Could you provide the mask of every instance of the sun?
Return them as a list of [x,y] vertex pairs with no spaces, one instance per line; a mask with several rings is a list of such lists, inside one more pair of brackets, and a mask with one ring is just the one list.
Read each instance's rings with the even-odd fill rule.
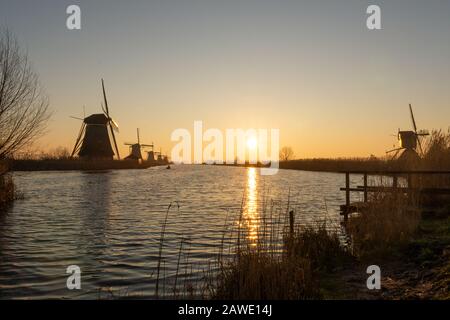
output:
[[247,141],[247,147],[250,149],[256,149],[257,145],[257,141],[256,138],[249,138]]

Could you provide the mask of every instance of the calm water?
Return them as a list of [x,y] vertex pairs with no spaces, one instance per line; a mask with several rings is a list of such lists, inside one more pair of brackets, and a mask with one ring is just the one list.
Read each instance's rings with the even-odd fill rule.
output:
[[[339,222],[338,205],[344,202],[344,194],[338,190],[345,184],[343,175],[338,174],[280,170],[276,176],[260,176],[258,169],[208,166],[173,166],[172,171],[161,167],[144,170],[123,170],[98,173],[68,172],[33,172],[15,173],[14,178],[18,189],[24,193],[24,199],[16,201],[12,207],[0,215],[0,298],[63,298],[92,299],[113,297],[151,298],[155,292],[161,228],[167,212],[169,212],[164,242],[160,272],[159,294],[171,295],[178,263],[178,287],[182,288],[187,282],[182,275],[189,274],[190,280],[199,281],[204,275],[203,270],[215,260],[223,241],[225,247],[236,242],[223,231],[238,223],[241,209],[248,242],[257,241],[260,216],[285,213],[288,205],[295,210],[296,222],[307,223],[325,215],[334,222]],[[82,290],[68,290],[66,286],[68,265],[79,265],[82,273]],[[181,252],[179,256],[181,239],[184,239]]]

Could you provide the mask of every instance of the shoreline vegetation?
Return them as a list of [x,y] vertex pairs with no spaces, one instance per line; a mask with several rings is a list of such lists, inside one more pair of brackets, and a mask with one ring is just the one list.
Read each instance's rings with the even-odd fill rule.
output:
[[[126,169],[147,168],[152,166],[167,165],[167,162],[149,161],[117,160],[82,160],[77,158],[71,159],[67,157],[42,156],[44,157],[38,157],[12,158],[4,161],[8,163],[10,171],[47,171],[70,170],[93,170],[116,169]],[[323,172],[362,171],[382,171],[395,170],[399,168],[394,161],[374,159],[357,158],[347,159],[302,159],[283,161],[279,162],[279,168],[284,169]],[[203,165],[240,167],[268,167],[268,165],[262,165],[261,163],[253,164],[208,164],[204,163]]]
[[[155,166],[167,165],[167,162],[150,161],[118,160],[95,160],[97,161],[74,159],[10,159],[9,162],[10,171],[50,171],[83,170],[104,170],[109,169],[113,170],[126,169],[143,169]],[[349,159],[318,159],[300,159],[285,161],[279,163],[279,169],[319,172],[339,173],[348,171],[353,172],[386,172],[400,170],[405,167],[391,160],[374,160],[361,158]],[[214,166],[246,167],[269,167],[258,163],[259,164],[210,164]],[[414,168],[418,170],[437,170],[432,165]],[[450,170],[450,163],[446,168]],[[438,168],[438,170],[446,170],[443,168]]]
[[[450,129],[447,133],[440,130],[435,130],[427,140],[424,147],[426,151],[421,161],[407,163],[387,158],[378,158],[373,156],[366,158],[322,158],[281,160],[279,163],[279,169],[297,170],[336,173],[350,171],[355,172],[361,171],[374,172],[384,172],[408,169],[411,170],[437,170],[446,171],[450,170],[450,163],[449,159],[450,147]],[[143,161],[139,162],[131,160],[97,160],[93,161],[81,160],[77,158],[71,159],[67,150],[60,147],[48,153],[36,154],[25,153],[19,157],[7,159],[11,171],[90,170],[115,169],[124,169],[145,168],[157,165],[166,165],[169,163],[162,161]],[[248,162],[243,164],[218,164],[214,163],[210,164],[203,163],[203,165],[245,167],[268,167],[270,165],[264,165],[260,163],[250,164]]]
[[[279,169],[294,170],[337,173],[345,171],[366,171],[379,172],[393,170],[397,170],[398,168],[395,161],[382,159],[360,158],[341,158],[337,159],[329,158],[331,159],[321,158],[313,158],[311,159],[305,159],[285,160],[279,162]],[[218,164],[214,163],[210,165],[218,166],[247,167],[268,167],[271,165],[264,165],[259,162],[255,164],[246,163],[244,164]],[[202,165],[209,165],[205,163]]]
[[11,176],[9,172],[9,169],[6,163],[0,161],[0,209],[7,205],[7,204],[12,202],[15,198],[15,189],[13,181]]
[[10,171],[58,171],[81,170],[91,171],[98,170],[102,171],[107,170],[136,169],[144,169],[155,166],[163,166],[168,164],[167,162],[149,161],[121,160],[98,160],[94,161],[75,159],[34,159],[30,160],[26,159],[20,159],[16,160],[9,160],[10,164]]
[[9,167],[10,171],[89,171],[104,171],[111,170],[134,169],[146,169],[155,166],[162,166],[170,164],[169,162],[162,159],[156,159],[153,161],[145,160],[123,159],[119,160],[99,159],[93,159],[89,160],[76,157],[72,158],[68,150],[62,147],[57,148],[45,153],[32,153],[30,152],[21,154],[16,157],[11,157],[5,160]]

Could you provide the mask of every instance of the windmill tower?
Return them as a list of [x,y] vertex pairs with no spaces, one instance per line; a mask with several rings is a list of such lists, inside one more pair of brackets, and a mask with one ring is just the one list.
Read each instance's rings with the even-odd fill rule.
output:
[[[165,164],[169,163],[168,156],[163,154],[162,152],[162,148],[160,148],[160,151],[153,152],[152,156],[157,155],[156,162]],[[150,157],[150,154],[149,155]]]
[[163,157],[164,157],[162,153],[162,149],[161,147],[159,153],[158,151],[157,160],[158,162],[162,162],[163,161]]
[[[420,159],[423,154],[423,150],[421,142],[421,137],[429,135],[429,132],[426,130],[418,130],[415,120],[411,104],[409,104],[409,107],[412,124],[414,131],[401,131],[400,128],[397,135],[399,147],[392,150],[386,152],[387,154],[395,152],[392,159],[396,159],[400,161],[414,161]],[[402,152],[398,158],[397,157],[400,152]]]
[[90,160],[94,159],[101,160],[112,160],[115,153],[114,152],[111,144],[110,135],[111,134],[118,160],[120,157],[118,150],[114,132],[119,130],[116,122],[110,117],[108,104],[105,91],[104,82],[102,78],[102,87],[105,107],[104,109],[102,104],[103,113],[93,114],[84,118],[81,128],[73,149],[71,156],[72,157],[76,154],[81,158]]
[[140,160],[144,159],[142,157],[141,149],[147,147],[151,147],[153,151],[153,144],[140,144],[140,141],[139,128],[137,128],[137,143],[126,143],[124,144],[130,146],[130,154],[124,159],[133,160]]
[[153,142],[152,144],[152,150],[148,151],[147,152],[147,161],[151,162],[155,162],[156,161],[155,157],[155,153],[153,145]]
[[148,160],[151,161],[160,162],[162,158],[161,157],[161,151],[152,151],[151,155],[149,151],[148,156]]

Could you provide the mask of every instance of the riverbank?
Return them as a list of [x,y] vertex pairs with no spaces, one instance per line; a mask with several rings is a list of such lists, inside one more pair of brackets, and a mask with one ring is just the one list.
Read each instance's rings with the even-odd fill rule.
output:
[[[373,254],[367,256],[361,260],[356,259],[351,263],[341,266],[335,273],[327,274],[322,274],[322,284],[321,289],[326,299],[365,299],[408,300],[412,299],[431,300],[450,300],[450,217],[445,218],[426,218],[421,221],[417,229],[409,240],[403,243],[395,244],[382,256]],[[367,275],[366,271],[367,265],[377,264],[381,270],[381,290],[368,290],[366,286]]]
[[155,162],[145,161],[140,162],[129,160],[101,160],[91,161],[75,159],[63,159],[23,160],[10,160],[9,164],[11,171],[59,171],[82,170],[109,170],[132,169],[144,169],[155,166],[167,165],[167,162],[163,162],[153,161]]
[[[316,159],[300,159],[284,161],[279,161],[279,168],[289,170],[297,170],[317,172],[326,172],[335,173],[349,171],[358,171],[381,172],[397,170],[401,169],[402,167],[398,162],[389,160],[355,158],[347,159],[322,159],[318,158]],[[244,164],[212,164],[215,165],[241,167],[270,167],[270,165],[264,165],[260,163],[252,164],[246,163]]]
[[15,191],[14,184],[10,175],[8,171],[8,167],[6,163],[4,162],[0,162],[0,208],[4,206],[14,200],[15,195]]
[[[379,172],[400,169],[396,162],[376,159],[362,159],[357,158],[347,159],[317,159],[302,159],[283,161],[279,161],[279,168],[284,169],[308,171],[319,172],[329,172],[334,173],[346,171],[364,171]],[[270,165],[264,165],[259,162],[255,164],[246,163],[244,164],[211,164],[214,165],[221,166],[244,167],[254,167],[258,168],[265,167],[270,167]]]
[[353,159],[301,159],[285,161],[281,161],[279,164],[280,169],[302,170],[307,171],[330,172],[355,171],[370,171],[374,172],[381,171],[386,171],[395,169],[395,163],[396,162],[376,159],[360,159],[357,158]]

